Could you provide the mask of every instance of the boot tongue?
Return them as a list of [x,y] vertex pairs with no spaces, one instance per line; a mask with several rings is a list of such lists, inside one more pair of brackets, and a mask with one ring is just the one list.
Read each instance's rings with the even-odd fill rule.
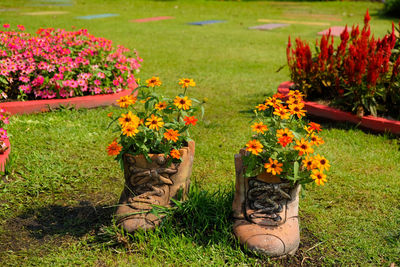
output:
[[265,172],[263,172],[257,176],[257,180],[267,183],[280,183],[282,182],[280,178],[276,176],[269,174]]

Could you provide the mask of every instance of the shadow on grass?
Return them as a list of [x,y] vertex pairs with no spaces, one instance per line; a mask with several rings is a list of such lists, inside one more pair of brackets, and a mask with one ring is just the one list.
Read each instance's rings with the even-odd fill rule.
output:
[[10,219],[1,225],[0,240],[0,263],[3,252],[12,251],[16,252],[34,250],[44,245],[47,247],[40,250],[44,253],[52,247],[68,243],[75,239],[80,238],[87,234],[95,234],[102,225],[111,223],[113,209],[102,205],[94,205],[90,202],[84,201],[76,206],[72,206],[50,205],[45,207],[33,208],[29,208],[24,212],[16,217]]
[[48,236],[54,236],[52,235],[62,236],[66,235],[76,237],[80,237],[88,233],[97,229],[106,222],[110,222],[112,217],[113,209],[103,205],[97,206],[87,201],[83,201],[77,206],[70,207],[72,206],[51,205],[35,209],[28,209],[17,217],[11,220],[10,223],[17,224],[29,231],[29,235],[33,238],[38,239],[42,239]]

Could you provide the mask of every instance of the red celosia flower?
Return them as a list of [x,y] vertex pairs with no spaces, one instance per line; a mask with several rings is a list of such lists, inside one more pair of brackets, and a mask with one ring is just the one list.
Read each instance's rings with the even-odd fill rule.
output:
[[366,26],[369,22],[370,21],[370,17],[368,9],[367,9],[364,19],[364,23]]

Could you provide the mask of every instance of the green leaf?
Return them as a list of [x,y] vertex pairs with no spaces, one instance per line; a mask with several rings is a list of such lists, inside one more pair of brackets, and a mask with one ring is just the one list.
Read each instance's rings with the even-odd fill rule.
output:
[[299,177],[298,175],[299,169],[299,163],[296,161],[295,160],[293,167],[294,181],[297,181]]

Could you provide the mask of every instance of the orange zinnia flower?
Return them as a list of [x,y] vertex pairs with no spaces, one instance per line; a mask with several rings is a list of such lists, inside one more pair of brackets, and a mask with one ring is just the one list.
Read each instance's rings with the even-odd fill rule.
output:
[[294,149],[299,151],[299,156],[302,156],[303,154],[307,154],[307,155],[314,152],[314,150],[311,146],[313,145],[307,141],[303,139],[305,138],[301,138],[301,140],[296,140],[296,146],[294,146]]
[[322,171],[318,170],[313,170],[311,176],[311,177],[319,187],[319,185],[324,185],[324,182],[327,182],[326,176]]
[[191,125],[189,124],[196,125],[196,122],[199,120],[197,119],[193,116],[187,117],[189,116],[186,116],[184,117],[185,125]]
[[148,87],[151,87],[160,86],[162,83],[159,78],[160,77],[154,77],[153,75],[153,77],[147,80],[146,81]]
[[180,136],[180,135],[177,130],[169,129],[168,130],[167,129],[165,133],[164,131],[164,138],[168,140],[168,141],[173,140],[171,141],[176,142],[178,140],[178,136]]
[[176,98],[174,100],[174,105],[178,107],[180,109],[186,110],[190,109],[191,104],[192,106],[192,101],[186,96],[182,98],[178,96],[176,96]]
[[113,142],[108,145],[107,150],[108,155],[113,156],[115,156],[119,154],[122,149],[122,145],[121,147],[116,141],[115,139]]
[[253,123],[255,124],[251,125],[252,131],[256,131],[255,132],[264,134],[264,132],[268,130],[268,129],[267,125],[264,125],[263,122],[258,122],[260,123]]
[[159,110],[160,111],[166,108],[167,106],[166,102],[160,102],[155,105],[155,109]]
[[278,92],[279,93],[275,93],[273,96],[273,98],[281,99],[285,98],[285,95],[282,94]]
[[259,110],[257,111],[263,111],[267,109],[268,107],[268,106],[264,104],[260,104],[255,107]]
[[171,156],[176,159],[180,159],[181,155],[179,151],[180,150],[174,149],[172,149],[170,153]]
[[274,159],[269,158],[269,163],[265,163],[264,166],[267,172],[272,173],[274,175],[281,174],[282,170],[282,168],[280,168],[284,165],[276,160],[272,160]]
[[284,136],[279,138],[277,143],[281,144],[282,147],[285,147],[293,141],[294,140],[290,137],[288,136]]
[[307,125],[309,125],[311,130],[319,132],[323,130],[321,130],[321,125],[317,123],[311,122]]
[[246,144],[246,150],[251,152],[252,154],[257,155],[262,151],[263,146],[258,140],[254,139],[250,141]]

